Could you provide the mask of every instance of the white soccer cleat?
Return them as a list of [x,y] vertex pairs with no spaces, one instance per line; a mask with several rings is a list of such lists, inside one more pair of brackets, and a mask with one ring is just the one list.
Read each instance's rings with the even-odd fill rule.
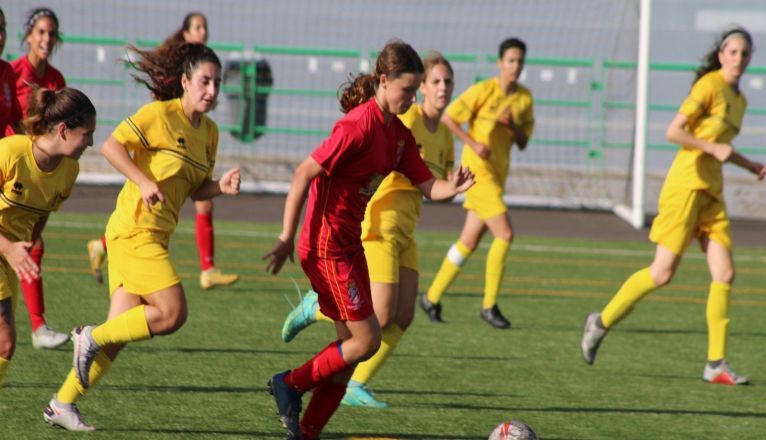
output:
[[55,331],[43,323],[37,330],[32,333],[32,344],[34,348],[41,349],[53,349],[61,346],[69,341],[70,337],[68,334]]
[[43,413],[43,417],[46,422],[53,426],[60,427],[69,431],[91,432],[97,430],[94,426],[86,424],[82,419],[81,415],[75,404],[65,404],[58,402],[55,393],[53,397],[45,408]]
[[588,315],[585,322],[581,343],[581,351],[584,359],[590,366],[594,363],[598,349],[600,345],[607,333],[609,329],[601,328],[596,324],[600,318],[600,313],[595,312]]
[[714,368],[710,366],[710,362],[706,362],[703,372],[703,380],[710,383],[729,385],[745,385],[749,383],[748,378],[736,374],[729,366],[727,361],[723,360],[721,364]]
[[96,326],[81,326],[72,331],[72,339],[74,344],[73,357],[73,367],[80,384],[85,388],[89,388],[89,370],[95,358],[101,349],[92,338],[92,331]]

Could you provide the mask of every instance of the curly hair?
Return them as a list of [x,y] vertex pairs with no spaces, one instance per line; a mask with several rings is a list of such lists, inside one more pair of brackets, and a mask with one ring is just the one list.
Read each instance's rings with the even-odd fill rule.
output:
[[181,79],[184,74],[190,79],[193,73],[202,62],[209,62],[221,69],[221,62],[213,50],[200,43],[184,43],[163,45],[153,50],[142,50],[132,45],[128,46],[129,50],[135,53],[140,57],[139,61],[131,62],[132,66],[143,75],[132,75],[136,81],[147,86],[156,100],[168,100],[182,97],[184,92],[181,83]]

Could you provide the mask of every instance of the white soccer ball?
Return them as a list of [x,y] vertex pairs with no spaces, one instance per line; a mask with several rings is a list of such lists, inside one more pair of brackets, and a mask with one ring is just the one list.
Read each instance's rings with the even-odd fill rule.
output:
[[511,420],[502,423],[495,428],[489,436],[488,440],[537,440],[537,435],[531,427],[521,421],[515,420]]

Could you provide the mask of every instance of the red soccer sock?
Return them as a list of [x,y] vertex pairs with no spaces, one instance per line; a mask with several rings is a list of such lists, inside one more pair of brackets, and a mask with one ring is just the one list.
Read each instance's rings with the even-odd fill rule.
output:
[[197,214],[195,218],[195,232],[201,270],[204,271],[214,267],[214,232],[212,214]]
[[349,368],[342,356],[340,345],[342,341],[338,340],[331,343],[324,349],[303,365],[293,370],[286,375],[284,379],[286,384],[296,389],[303,391],[311,390],[321,383],[327,381],[332,376]]
[[346,384],[339,384],[329,380],[315,387],[312,397],[301,421],[301,438],[309,440],[318,439],[319,435],[334,413],[337,409],[346,392]]
[[106,242],[105,235],[102,235],[100,238],[100,240],[104,250],[104,252],[107,252],[107,247]]
[[[44,306],[43,285],[42,274],[40,271],[40,276],[31,282],[20,280],[20,284],[23,294],[26,306],[28,311],[33,332],[37,330],[40,326],[45,324],[45,320],[43,316],[44,312]],[[40,267],[45,248],[41,246],[32,248],[29,253],[33,261]]]

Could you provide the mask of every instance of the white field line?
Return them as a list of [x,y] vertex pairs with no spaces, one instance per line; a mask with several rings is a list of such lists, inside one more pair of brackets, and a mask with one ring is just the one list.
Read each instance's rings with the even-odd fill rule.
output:
[[[650,258],[654,256],[654,251],[634,250],[614,248],[596,248],[561,246],[520,244],[513,245],[512,249],[529,252],[605,256],[640,257]],[[223,230],[219,229],[214,233],[219,236],[246,237],[255,237],[259,238],[270,237],[276,238],[278,232],[237,230],[227,229]],[[51,220],[47,224],[52,226],[73,229],[103,229],[105,224],[96,223],[61,221]],[[418,243],[424,245],[442,247],[446,249],[455,242],[440,240],[431,240],[420,237]],[[734,260],[745,262],[766,262],[766,257],[751,255],[737,255]],[[684,259],[705,260],[705,255],[700,253],[686,254]],[[175,230],[180,233],[194,235],[194,228],[179,227]],[[490,244],[482,243],[480,248],[488,248]]]

